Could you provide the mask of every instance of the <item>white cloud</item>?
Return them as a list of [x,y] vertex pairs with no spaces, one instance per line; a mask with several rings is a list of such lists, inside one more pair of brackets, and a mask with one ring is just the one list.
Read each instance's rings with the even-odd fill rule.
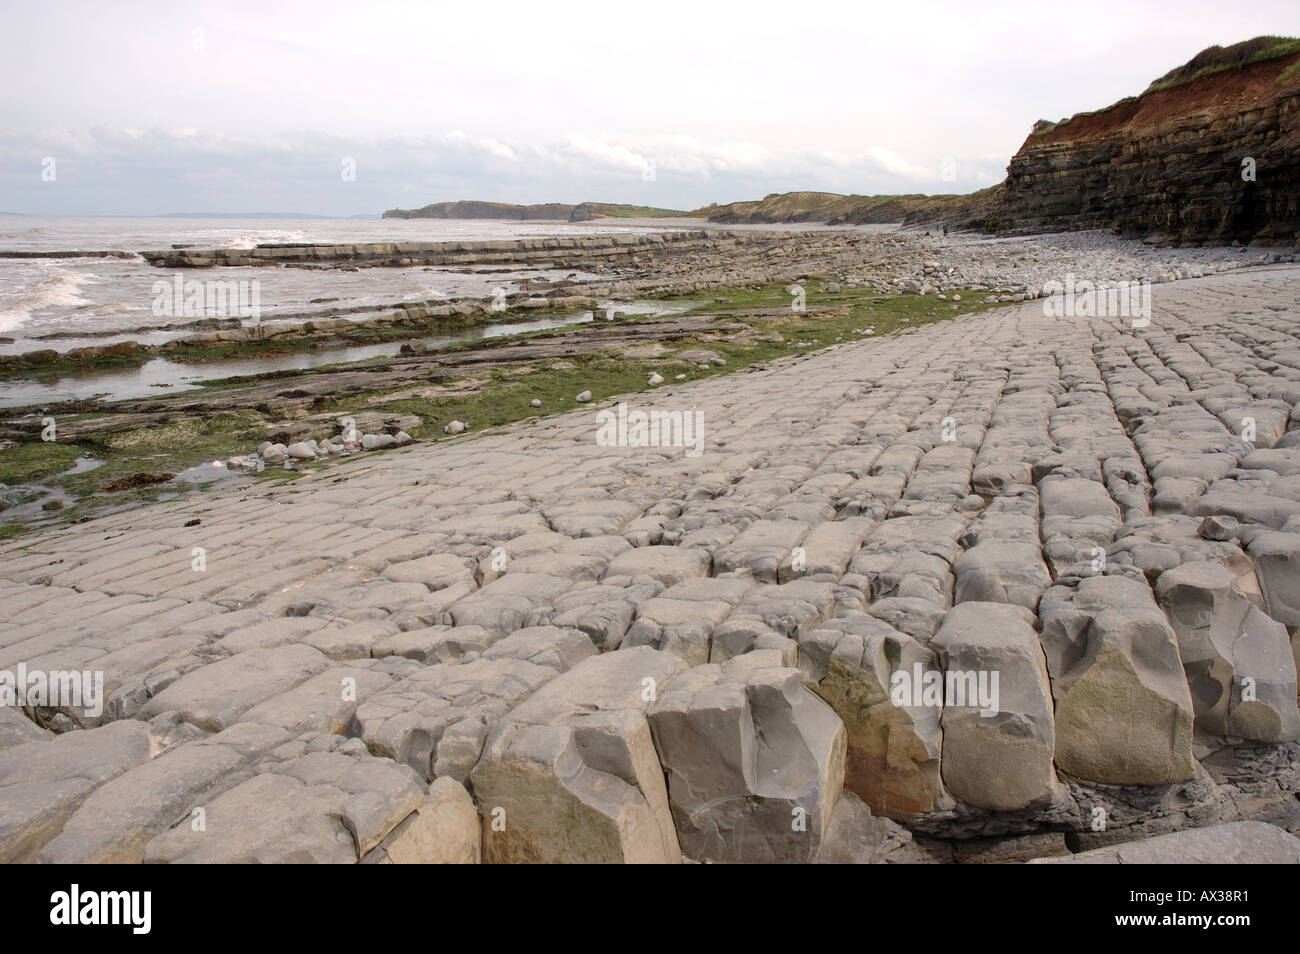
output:
[[867,150],[866,154],[868,158],[890,173],[916,180],[932,180],[939,178],[937,169],[928,168],[918,165],[889,149],[878,146],[873,146]]
[[[131,4],[11,4],[0,45],[0,209],[91,213],[263,209],[352,214],[460,197],[522,202],[598,200],[641,202],[678,208],[793,190],[856,192],[966,191],[997,181],[1034,121],[1100,107],[1132,93],[1205,47],[1267,33],[1300,34],[1300,5],[1293,0],[1257,0],[1243,7],[1214,0],[1184,0],[1173,19],[1164,5],[1095,0],[1065,10],[1033,0],[1002,0],[985,6],[945,0],[866,6],[820,0],[737,15],[734,7],[679,0],[640,4],[569,0],[557,7],[516,0],[487,5],[370,2],[361,12],[351,0],[219,5],[136,0]],[[1060,44],[1011,42],[1020,37],[1054,37],[1068,22],[1125,24],[1088,53],[1088,69],[1062,68]],[[34,191],[33,170],[44,155],[60,158],[58,183]],[[357,159],[357,181],[339,181],[340,156]],[[946,155],[957,161],[958,181],[942,182],[938,168]],[[641,177],[648,161],[656,164],[654,182]],[[197,29],[205,39],[201,53],[190,42]]]

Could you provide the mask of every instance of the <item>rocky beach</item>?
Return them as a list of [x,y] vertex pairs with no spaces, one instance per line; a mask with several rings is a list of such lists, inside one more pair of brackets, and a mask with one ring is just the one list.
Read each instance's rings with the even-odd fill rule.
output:
[[[1269,857],[1294,859],[1299,777],[1295,647],[1300,496],[1288,483],[1299,466],[1300,346],[1294,332],[1300,273],[1290,253],[1227,249],[1158,250],[1092,233],[994,241],[814,232],[639,246],[602,294],[705,296],[709,306],[654,320],[619,319],[451,354],[419,354],[224,388],[189,409],[167,398],[69,416],[64,442],[103,428],[166,428],[167,420],[292,401],[353,394],[348,414],[271,415],[282,430],[225,463],[241,481],[14,539],[0,553],[8,618],[0,628],[5,669],[102,671],[102,697],[80,706],[6,708],[0,774],[6,861],[999,861],[1056,858],[1163,834],[1168,858],[1199,850],[1203,829],[1254,832]],[[493,371],[532,415],[505,424],[383,414],[383,400]],[[1071,267],[1105,282],[1154,277],[1150,326],[1111,317],[1048,317],[1041,287]],[[598,443],[597,413],[622,401],[648,413],[700,412],[704,448]],[[998,672],[996,712],[893,696],[899,677]],[[640,390],[585,386],[578,357],[588,349],[648,371]],[[789,333],[815,321],[848,321],[836,342]],[[220,834],[175,826],[201,804]],[[566,404],[531,381],[569,373]],[[756,286],[781,300],[735,301]],[[884,301],[925,308],[901,315]]]
[[[1205,53],[1111,108],[1035,126],[1000,185],[965,196],[852,196],[798,192],[684,212],[635,204],[443,202],[384,213],[383,221],[213,243],[148,223],[110,246],[50,237],[0,243],[0,268],[97,269],[98,298],[44,296],[0,342],[0,854],[4,863],[504,863],[1101,864],[1300,863],[1300,226],[1295,205],[1300,48],[1269,37]],[[524,232],[440,233],[443,219],[527,221]]]

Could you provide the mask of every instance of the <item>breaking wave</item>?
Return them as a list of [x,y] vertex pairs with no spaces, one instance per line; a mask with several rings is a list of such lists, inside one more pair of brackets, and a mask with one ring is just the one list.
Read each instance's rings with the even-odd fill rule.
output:
[[80,296],[82,286],[97,279],[93,273],[81,272],[59,265],[44,263],[33,263],[19,266],[17,280],[0,285],[0,334],[20,327],[32,318],[34,312],[44,308],[57,306],[76,307],[91,304]]
[[291,243],[304,240],[305,236],[303,232],[298,230],[267,230],[250,233],[242,233],[227,240],[224,244],[224,248],[237,249],[251,249],[260,244],[275,243]]

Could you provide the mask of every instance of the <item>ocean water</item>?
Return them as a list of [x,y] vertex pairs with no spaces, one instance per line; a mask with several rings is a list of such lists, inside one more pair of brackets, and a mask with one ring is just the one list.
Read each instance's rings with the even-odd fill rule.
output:
[[[162,357],[153,358],[135,367],[99,369],[64,375],[43,375],[38,379],[16,379],[0,381],[0,409],[47,405],[72,400],[126,400],[191,390],[215,379],[306,369],[325,365],[398,355],[404,341],[365,345],[342,345],[310,351],[196,362],[178,362]],[[589,311],[581,314],[488,324],[458,330],[452,334],[415,339],[431,350],[462,342],[589,323],[595,316]],[[695,302],[667,302],[655,300],[617,301],[618,307],[629,314],[656,316],[677,314],[689,309]],[[610,301],[600,301],[601,306],[616,304]]]
[[266,243],[347,243],[364,242],[494,240],[556,235],[637,234],[665,227],[701,227],[701,220],[600,220],[584,223],[537,221],[410,219],[270,219],[63,217],[0,215],[0,250],[60,251],[65,250],[106,250],[129,251],[164,249],[174,244],[187,244],[203,248],[247,248]]
[[[461,220],[196,219],[158,218],[39,217],[0,215],[0,250],[137,252],[186,245],[201,248],[250,248],[260,243],[496,240],[545,236],[587,236],[605,234],[641,234],[665,228],[700,227],[698,220],[610,221],[586,223]],[[125,340],[156,344],[190,332],[184,315],[154,315],[154,282],[173,280],[176,272],[152,267],[139,256],[113,257],[0,258],[0,354],[14,354],[41,348],[61,350]],[[307,315],[328,316],[352,308],[380,307],[400,302],[491,296],[498,286],[512,293],[526,288],[527,279],[592,278],[582,273],[531,268],[503,273],[499,269],[419,268],[378,268],[355,271],[241,267],[194,270],[183,277],[204,281],[257,281],[262,321]]]

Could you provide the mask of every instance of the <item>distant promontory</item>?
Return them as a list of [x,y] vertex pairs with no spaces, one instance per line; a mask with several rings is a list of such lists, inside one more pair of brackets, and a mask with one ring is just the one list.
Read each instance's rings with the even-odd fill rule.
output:
[[384,219],[417,219],[421,218],[466,219],[538,220],[578,222],[602,218],[699,217],[705,216],[703,211],[692,212],[622,204],[583,202],[578,204],[550,203],[527,205],[481,201],[456,201],[437,203],[411,210],[394,209],[383,212]]

